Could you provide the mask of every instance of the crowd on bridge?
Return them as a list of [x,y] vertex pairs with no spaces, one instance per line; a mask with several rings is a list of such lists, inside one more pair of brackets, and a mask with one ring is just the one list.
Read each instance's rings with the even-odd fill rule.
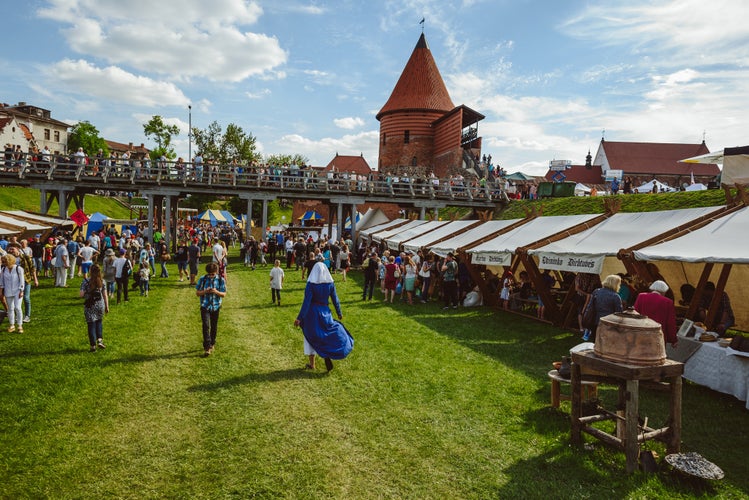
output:
[[2,171],[16,173],[23,177],[35,175],[73,177],[79,180],[91,177],[102,177],[104,181],[115,180],[168,183],[240,186],[244,185],[257,188],[314,190],[360,192],[398,196],[442,196],[484,199],[499,199],[503,193],[504,181],[489,168],[477,175],[458,169],[446,178],[438,178],[432,170],[426,173],[421,169],[410,167],[400,167],[384,171],[372,171],[367,174],[333,168],[325,170],[306,164],[289,163],[283,164],[233,161],[223,164],[213,159],[205,158],[198,152],[190,163],[179,157],[175,160],[162,156],[154,160],[147,155],[130,152],[106,154],[101,150],[91,155],[80,149],[70,154],[53,154],[47,149],[23,153],[7,145]]

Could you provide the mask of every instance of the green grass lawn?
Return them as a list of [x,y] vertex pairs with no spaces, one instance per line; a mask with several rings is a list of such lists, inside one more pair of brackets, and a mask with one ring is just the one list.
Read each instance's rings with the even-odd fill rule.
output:
[[[283,307],[271,306],[267,268],[254,271],[232,263],[214,356],[203,358],[198,303],[192,288],[175,280],[176,270],[170,263],[171,279],[153,279],[150,297],[131,296],[130,302],[113,306],[103,325],[107,350],[89,354],[77,277],[66,290],[54,288],[50,278],[32,292],[32,320],[21,334],[0,333],[0,498],[607,498],[744,498],[749,494],[747,412],[742,402],[698,386],[684,384],[683,451],[698,451],[724,469],[727,478],[714,486],[686,481],[669,472],[625,475],[623,454],[586,438],[592,446],[578,449],[569,444],[569,402],[556,411],[549,406],[550,385],[546,375],[553,361],[579,342],[577,335],[523,318],[481,308],[443,312],[437,303],[412,306],[360,301],[361,274],[353,273],[345,284],[336,276],[345,322],[356,338],[354,352],[328,375],[320,362],[316,372],[303,371],[302,334],[292,324],[302,300],[304,284],[296,270],[287,272]],[[642,412],[653,425],[662,425],[667,411],[666,394],[643,392]],[[605,387],[599,392],[607,405],[616,399],[615,387]],[[664,456],[661,445],[649,445],[657,451]]]

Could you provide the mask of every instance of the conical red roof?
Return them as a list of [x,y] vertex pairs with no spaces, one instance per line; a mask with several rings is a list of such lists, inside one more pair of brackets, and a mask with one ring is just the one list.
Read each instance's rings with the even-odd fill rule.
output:
[[378,121],[385,114],[403,110],[433,110],[447,112],[455,107],[451,99],[426,41],[424,34],[422,33],[411,56],[404,69],[390,97],[376,117]]

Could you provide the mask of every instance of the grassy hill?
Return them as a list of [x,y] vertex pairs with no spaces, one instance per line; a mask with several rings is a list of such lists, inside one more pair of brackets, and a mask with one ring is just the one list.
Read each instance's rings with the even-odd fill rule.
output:
[[[40,212],[41,201],[39,191],[34,189],[14,187],[2,187],[0,190],[0,210],[24,210],[34,212]],[[90,195],[86,195],[84,201],[86,213],[101,212],[113,218],[130,218],[130,211],[114,198]],[[48,213],[52,216],[58,216],[58,205],[55,201],[51,206]],[[68,215],[76,210],[75,205],[68,208]]]
[[613,199],[621,203],[620,212],[643,212],[714,206],[725,204],[725,193],[721,190],[708,190],[697,192],[683,192],[651,194],[605,196],[595,197],[581,197],[551,198],[540,200],[511,200],[507,208],[497,214],[496,219],[512,219],[525,217],[527,212],[534,209],[547,216],[554,215],[570,215],[605,212],[604,201]]

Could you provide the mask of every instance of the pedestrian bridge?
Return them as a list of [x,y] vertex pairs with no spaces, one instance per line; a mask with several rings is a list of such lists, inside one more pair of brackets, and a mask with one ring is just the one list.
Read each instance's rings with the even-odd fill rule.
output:
[[[85,194],[104,194],[108,192],[136,192],[148,199],[149,221],[164,220],[168,235],[175,225],[178,201],[190,195],[236,196],[247,201],[247,219],[252,219],[252,201],[263,201],[262,228],[267,227],[267,202],[279,198],[294,200],[320,200],[337,209],[339,226],[344,219],[344,211],[349,214],[356,214],[356,206],[368,203],[393,203],[405,209],[419,211],[420,217],[424,218],[428,209],[434,211],[448,206],[469,207],[478,210],[494,210],[498,204],[508,201],[502,190],[457,178],[445,179],[422,177],[391,177],[376,172],[366,177],[340,172],[333,176],[326,173],[307,170],[271,169],[214,164],[196,168],[191,164],[171,162],[156,162],[142,166],[120,163],[97,165],[48,159],[15,158],[11,161],[6,157],[0,170],[0,183],[7,186],[20,186],[40,190],[40,212],[47,213],[53,201],[58,201],[60,218],[66,218],[70,205],[83,210]],[[172,217],[163,217],[164,211]]]

